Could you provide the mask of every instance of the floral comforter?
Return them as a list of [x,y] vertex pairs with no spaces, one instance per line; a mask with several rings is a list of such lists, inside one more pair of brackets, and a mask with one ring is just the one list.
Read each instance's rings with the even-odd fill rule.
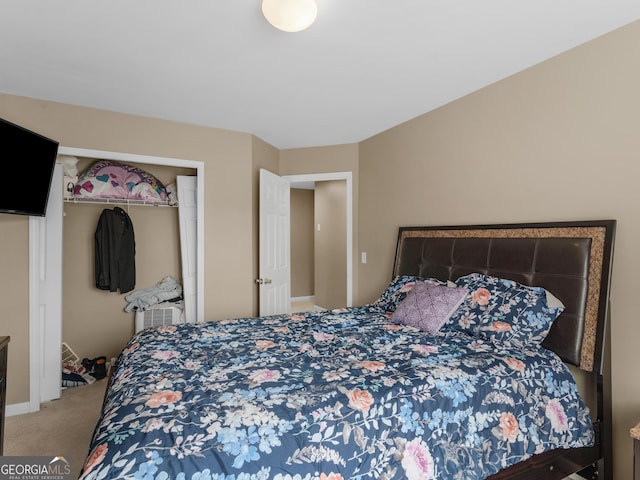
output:
[[121,353],[81,477],[85,480],[131,478],[191,480],[228,480],[453,479],[480,479],[543,450],[592,445],[594,434],[589,414],[579,395],[573,378],[560,359],[545,349],[499,351],[490,343],[459,333],[426,334],[411,327],[391,323],[387,316],[364,307],[335,311],[242,319],[148,329],[135,336]]

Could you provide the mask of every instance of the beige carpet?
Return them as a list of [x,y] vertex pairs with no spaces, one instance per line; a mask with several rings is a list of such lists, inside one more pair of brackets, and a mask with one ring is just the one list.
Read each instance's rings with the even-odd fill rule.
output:
[[88,451],[90,440],[99,415],[106,386],[108,380],[104,379],[91,384],[63,390],[61,399],[42,404],[39,412],[6,417],[4,439],[4,456],[64,456],[72,465],[72,478],[77,478]]

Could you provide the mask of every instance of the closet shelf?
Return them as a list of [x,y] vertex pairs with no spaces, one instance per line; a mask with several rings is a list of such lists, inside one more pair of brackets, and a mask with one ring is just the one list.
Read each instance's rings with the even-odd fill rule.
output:
[[104,204],[117,205],[136,206],[159,207],[178,207],[177,203],[173,204],[163,203],[155,203],[150,201],[134,199],[125,199],[103,198],[83,198],[72,196],[64,196],[64,203],[91,204]]

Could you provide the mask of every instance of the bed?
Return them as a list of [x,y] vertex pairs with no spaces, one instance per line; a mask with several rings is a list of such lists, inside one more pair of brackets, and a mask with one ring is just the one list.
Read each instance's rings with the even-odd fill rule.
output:
[[443,479],[563,478],[575,472],[593,478],[611,478],[611,417],[606,339],[615,220],[600,221],[497,225],[399,228],[392,280],[374,303],[351,308],[170,326],[144,330],[132,338],[117,360],[81,476],[83,480],[129,478],[240,480]]

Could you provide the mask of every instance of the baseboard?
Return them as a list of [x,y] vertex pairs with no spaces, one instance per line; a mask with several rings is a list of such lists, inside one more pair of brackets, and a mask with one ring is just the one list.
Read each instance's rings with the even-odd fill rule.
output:
[[312,295],[310,296],[305,296],[295,297],[291,297],[291,302],[302,302],[313,301],[315,298],[316,297]]
[[24,414],[31,413],[30,408],[30,402],[22,402],[24,403],[10,404],[6,405],[5,410],[5,416],[12,416]]

